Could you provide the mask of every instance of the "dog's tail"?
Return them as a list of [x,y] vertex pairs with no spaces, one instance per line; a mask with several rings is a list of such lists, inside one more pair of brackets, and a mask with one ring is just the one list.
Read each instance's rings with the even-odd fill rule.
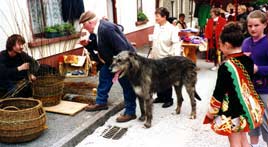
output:
[[201,101],[201,98],[195,90],[195,98],[200,101]]

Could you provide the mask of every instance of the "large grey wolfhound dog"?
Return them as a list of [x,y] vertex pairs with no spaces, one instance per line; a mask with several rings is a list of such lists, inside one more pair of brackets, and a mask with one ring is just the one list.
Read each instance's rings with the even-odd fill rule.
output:
[[[143,125],[148,128],[151,127],[152,113],[152,106],[153,100],[152,96],[154,92],[158,92],[170,87],[174,85],[177,97],[177,104],[176,113],[179,115],[183,100],[182,93],[182,86],[184,85],[189,95],[192,108],[190,119],[196,119],[196,102],[195,97],[200,100],[201,99],[196,92],[195,86],[197,79],[196,65],[190,60],[182,56],[176,56],[163,58],[158,60],[150,59],[140,56],[132,52],[124,51],[115,56],[113,62],[110,67],[112,72],[116,73],[115,77],[127,76],[129,80],[132,85],[135,92],[138,97],[141,111],[141,117],[139,118],[142,122],[146,119],[146,123]],[[145,105],[145,110],[143,109]]]

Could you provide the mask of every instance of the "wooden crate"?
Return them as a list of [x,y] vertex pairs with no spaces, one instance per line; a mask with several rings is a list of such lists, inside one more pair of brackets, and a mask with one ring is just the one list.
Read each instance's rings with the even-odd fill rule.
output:
[[[73,77],[71,78],[78,77],[87,77],[89,73],[90,64],[90,60],[88,56],[87,55],[84,63],[83,66],[79,67],[75,66],[73,66],[69,63],[59,63],[59,71],[62,76],[69,77]],[[71,73],[76,70],[79,70],[84,72],[84,74],[82,75],[72,75]]]

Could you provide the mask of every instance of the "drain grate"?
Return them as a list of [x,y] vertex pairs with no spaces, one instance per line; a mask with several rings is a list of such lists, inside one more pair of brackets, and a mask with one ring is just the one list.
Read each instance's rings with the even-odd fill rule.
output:
[[100,136],[104,136],[104,135],[112,126],[110,124],[108,127],[107,125],[107,129],[106,127],[103,132],[102,132]]
[[117,140],[121,138],[127,131],[127,128],[123,128],[116,126],[108,126],[108,128],[104,130],[101,136],[108,139],[112,139]]
[[121,128],[112,138],[112,139],[117,140],[121,138],[127,131],[127,128]]

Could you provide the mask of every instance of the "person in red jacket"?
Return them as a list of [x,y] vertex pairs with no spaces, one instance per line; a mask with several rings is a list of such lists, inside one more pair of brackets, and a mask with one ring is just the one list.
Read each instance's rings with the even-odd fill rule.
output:
[[212,70],[216,70],[221,58],[221,53],[219,49],[219,37],[223,28],[226,23],[226,20],[220,16],[220,9],[218,8],[212,8],[210,12],[211,17],[208,21],[206,25],[205,32],[205,36],[208,40],[207,60],[208,61],[213,61],[215,66],[210,69]]

